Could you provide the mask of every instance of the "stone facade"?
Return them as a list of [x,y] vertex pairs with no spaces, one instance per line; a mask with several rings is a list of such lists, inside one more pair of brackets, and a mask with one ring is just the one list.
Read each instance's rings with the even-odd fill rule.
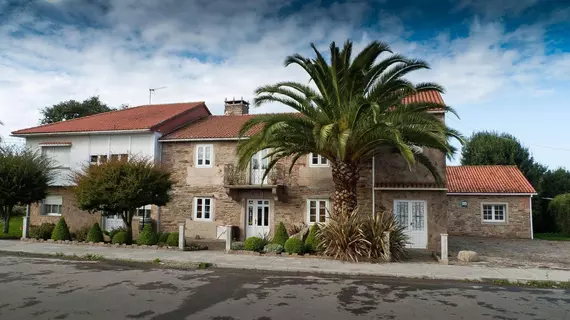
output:
[[[450,235],[480,236],[514,238],[531,238],[530,204],[530,196],[490,196],[468,195],[448,195],[448,231]],[[505,222],[483,222],[482,215],[482,203],[497,204],[506,204],[507,208],[507,212]],[[462,207],[462,202],[467,202],[467,207]]]
[[[48,195],[62,196],[62,215],[72,232],[84,226],[90,226],[97,222],[101,223],[101,214],[89,214],[88,212],[78,209],[75,197],[70,188],[60,187],[50,187],[48,190]],[[37,203],[30,206],[30,225],[39,225],[42,223],[52,223],[56,224],[59,220],[61,216],[53,216],[41,215],[40,204]]]

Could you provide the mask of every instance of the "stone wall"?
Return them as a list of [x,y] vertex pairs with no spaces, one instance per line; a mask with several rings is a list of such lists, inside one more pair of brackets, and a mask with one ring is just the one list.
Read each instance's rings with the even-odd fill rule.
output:
[[[514,238],[531,238],[530,211],[530,196],[488,196],[468,195],[464,196],[454,195],[448,197],[448,231],[450,235],[479,236],[495,237]],[[503,203],[507,204],[507,213],[505,222],[482,222],[482,203]],[[461,201],[467,201],[467,208],[461,206]]]
[[[90,226],[97,222],[97,223],[101,223],[101,218],[100,214],[89,214],[88,212],[78,209],[74,196],[70,188],[54,187],[48,188],[48,195],[62,196],[62,215],[72,232],[84,226]],[[30,208],[30,225],[39,225],[44,222],[57,224],[61,216],[46,216],[40,214],[40,204],[33,204]]]

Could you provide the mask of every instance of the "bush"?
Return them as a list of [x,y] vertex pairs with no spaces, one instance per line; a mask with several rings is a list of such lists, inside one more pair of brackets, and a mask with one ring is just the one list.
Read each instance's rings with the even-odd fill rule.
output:
[[125,244],[127,241],[127,236],[128,236],[126,231],[118,231],[112,238],[112,243],[115,244]]
[[284,248],[286,252],[291,254],[294,253],[300,254],[304,252],[304,245],[302,241],[296,238],[289,238],[285,243],[285,244]]
[[72,240],[84,242],[82,241],[86,241],[88,234],[90,231],[91,227],[87,226],[83,226],[75,232],[71,234],[72,238]]
[[554,214],[557,228],[563,235],[570,236],[570,192],[565,194],[558,195],[549,203],[549,208]]
[[284,247],[280,244],[276,243],[272,243],[268,244],[264,247],[263,252],[268,253],[281,253],[284,251]]
[[108,232],[109,237],[112,239],[113,239],[116,234],[120,232],[124,232],[128,231],[125,229],[127,228],[121,227],[113,229],[112,230]]
[[39,226],[31,226],[29,231],[30,237],[30,238],[47,240],[51,238],[52,233],[55,228],[55,224],[51,223],[43,223]]
[[285,243],[289,237],[289,235],[287,231],[283,222],[280,222],[277,228],[276,227],[275,235],[272,242],[279,245],[284,246]]
[[319,243],[317,235],[319,228],[318,224],[314,223],[310,230],[309,234],[305,241],[305,251],[310,253],[314,253],[318,251],[319,249]]
[[99,243],[104,241],[103,233],[98,223],[95,223],[89,231],[86,241],[89,242]]
[[[317,236],[320,240],[319,244],[322,249],[324,254],[340,260],[353,261],[357,262],[362,260],[371,261],[379,261],[386,260],[387,256],[386,250],[390,250],[391,259],[395,261],[403,259],[406,254],[406,249],[407,237],[404,232],[405,228],[397,225],[393,215],[389,213],[384,214],[380,213],[374,217],[370,215],[360,215],[357,209],[351,212],[343,212],[329,217],[329,221],[317,232]],[[385,243],[384,232],[390,232],[390,244]]]
[[169,237],[170,233],[168,232],[162,232],[164,233],[159,233],[159,243],[167,243],[167,241]]
[[258,237],[250,237],[245,240],[244,245],[244,249],[250,251],[261,252],[264,248],[267,243],[268,242],[263,239]]
[[68,227],[63,217],[62,216],[53,230],[51,237],[51,239],[56,240],[71,240],[71,235]]
[[156,245],[158,242],[158,235],[154,231],[151,225],[146,225],[143,230],[139,235],[137,240],[137,244],[140,245]]
[[172,246],[174,247],[178,246],[179,242],[179,233],[177,232],[173,232],[171,233],[170,233],[166,241],[166,243],[168,246]]
[[244,242],[236,241],[231,243],[231,250],[245,250]]

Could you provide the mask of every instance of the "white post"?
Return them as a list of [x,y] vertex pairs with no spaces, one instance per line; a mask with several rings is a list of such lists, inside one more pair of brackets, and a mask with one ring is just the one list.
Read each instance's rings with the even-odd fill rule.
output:
[[441,259],[442,263],[448,263],[448,234],[441,234]]
[[29,218],[28,216],[24,216],[23,219],[22,235],[22,239],[24,239],[28,237],[29,223]]
[[232,236],[232,227],[231,225],[227,225],[226,228],[226,251],[230,251],[231,250]]
[[530,214],[529,213],[530,219],[530,235],[531,239],[534,239],[533,224],[533,218],[532,201],[532,196],[531,194],[529,202]]
[[179,226],[179,245],[178,245],[180,250],[184,250],[185,246],[185,225],[184,223],[180,223]]

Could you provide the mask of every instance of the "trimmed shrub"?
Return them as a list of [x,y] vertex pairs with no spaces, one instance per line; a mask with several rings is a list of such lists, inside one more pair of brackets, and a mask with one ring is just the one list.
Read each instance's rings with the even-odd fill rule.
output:
[[159,243],[167,243],[167,241],[169,237],[170,233],[168,232],[162,232],[164,233],[159,233]]
[[231,243],[231,250],[245,250],[244,242],[236,241]]
[[39,226],[31,226],[29,231],[30,235],[29,234],[30,238],[47,240],[51,238],[52,233],[55,228],[55,224],[51,223],[43,223]]
[[83,226],[75,232],[71,234],[72,238],[72,240],[84,242],[82,241],[86,241],[88,234],[91,228],[92,227],[87,226]]
[[276,229],[275,234],[275,235],[272,242],[279,245],[284,246],[285,243],[289,237],[289,235],[287,231],[283,222],[280,222]]
[[151,225],[146,225],[143,230],[139,235],[137,240],[137,244],[140,245],[156,245],[158,242],[158,235],[154,231]]
[[302,241],[296,238],[289,238],[285,243],[285,244],[284,248],[286,252],[291,254],[294,253],[300,254],[304,252],[304,245]]
[[125,244],[127,241],[127,232],[125,231],[119,231],[113,236],[112,241],[113,244]]
[[177,232],[173,232],[169,234],[167,240],[166,239],[166,243],[168,246],[172,246],[174,247],[178,246],[179,242],[179,233]]
[[262,252],[267,242],[263,239],[258,237],[250,237],[245,240],[244,245],[244,249],[249,251]]
[[71,240],[71,235],[68,227],[63,217],[62,216],[53,230],[51,237],[51,239],[56,240]]
[[86,241],[89,242],[95,242],[93,243],[103,242],[104,240],[103,234],[101,229],[98,223],[95,223],[89,231]]
[[305,241],[305,251],[310,253],[314,253],[318,251],[319,249],[319,243],[317,235],[319,230],[319,226],[315,223],[310,229],[309,235],[308,236]]
[[268,253],[281,253],[284,251],[284,247],[281,245],[277,243],[272,243],[268,244],[264,247],[263,252]]
[[124,232],[128,231],[125,229],[127,228],[121,227],[113,229],[112,230],[108,232],[109,237],[112,239],[113,239],[116,234],[120,232]]

